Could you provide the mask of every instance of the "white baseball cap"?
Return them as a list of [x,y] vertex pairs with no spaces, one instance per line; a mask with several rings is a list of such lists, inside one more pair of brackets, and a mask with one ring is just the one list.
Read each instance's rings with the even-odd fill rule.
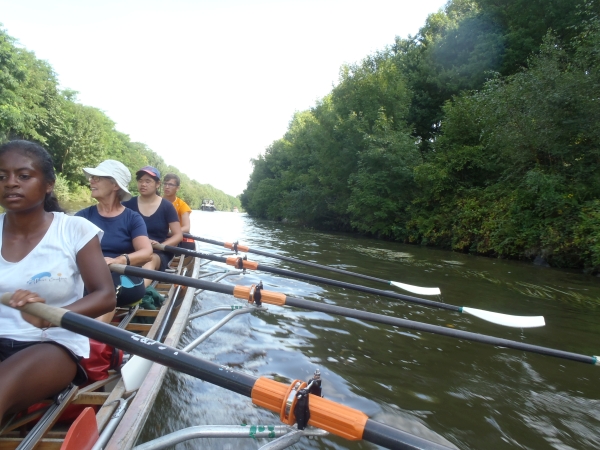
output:
[[127,194],[123,196],[122,201],[130,200],[132,196],[128,189],[128,186],[131,180],[131,174],[128,168],[122,163],[118,161],[109,159],[102,162],[95,168],[83,168],[84,173],[89,176],[96,176],[109,177],[115,180],[120,189]]

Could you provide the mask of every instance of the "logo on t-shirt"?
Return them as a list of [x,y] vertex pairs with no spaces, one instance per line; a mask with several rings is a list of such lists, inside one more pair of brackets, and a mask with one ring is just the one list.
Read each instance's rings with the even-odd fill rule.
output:
[[52,277],[52,274],[49,272],[42,272],[40,273],[35,275],[31,277],[31,279],[27,281],[27,284],[36,284],[40,282],[58,281],[65,280],[67,279],[63,277],[61,277],[62,273],[57,273],[57,277]]

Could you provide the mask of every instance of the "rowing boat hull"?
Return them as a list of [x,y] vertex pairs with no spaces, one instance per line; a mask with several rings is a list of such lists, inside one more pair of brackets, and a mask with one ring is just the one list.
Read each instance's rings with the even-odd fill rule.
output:
[[[142,430],[162,385],[168,368],[162,365],[154,363],[151,368],[145,380],[136,394],[119,425],[112,436],[105,449],[116,450],[122,450],[131,449],[135,444]],[[194,297],[194,289],[189,288],[185,294],[176,317],[164,341],[166,345],[176,347],[187,324]],[[197,259],[194,258],[193,268],[190,276],[195,278],[198,274],[198,268]]]

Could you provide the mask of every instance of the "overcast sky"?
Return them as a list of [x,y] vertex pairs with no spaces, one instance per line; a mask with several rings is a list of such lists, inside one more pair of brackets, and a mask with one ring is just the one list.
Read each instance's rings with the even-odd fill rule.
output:
[[232,195],[239,195],[244,189],[252,169],[250,159],[262,153],[273,141],[282,137],[295,111],[306,110],[331,91],[343,64],[356,62],[394,42],[395,36],[415,35],[428,15],[442,8],[447,0],[269,0],[96,0],[0,0],[0,20],[5,30],[23,46],[51,64],[58,75],[61,87],[77,90],[79,102],[102,109],[115,122],[118,130],[129,135],[132,140],[145,143],[172,165],[202,183],[208,183]]

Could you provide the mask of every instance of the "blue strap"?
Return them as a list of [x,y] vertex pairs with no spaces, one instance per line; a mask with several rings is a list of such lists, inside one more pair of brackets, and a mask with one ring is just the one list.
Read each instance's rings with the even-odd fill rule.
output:
[[134,283],[128,276],[124,275],[120,275],[120,278],[121,286],[125,288],[132,288],[139,285],[143,283],[143,279],[139,282],[138,283]]

